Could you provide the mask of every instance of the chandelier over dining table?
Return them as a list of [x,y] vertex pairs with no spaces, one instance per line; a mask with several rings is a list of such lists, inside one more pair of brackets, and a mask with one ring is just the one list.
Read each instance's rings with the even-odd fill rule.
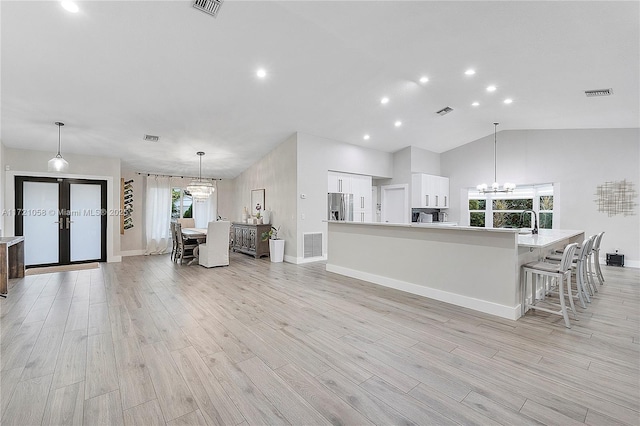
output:
[[199,173],[199,177],[192,180],[186,188],[187,191],[191,193],[193,199],[202,201],[208,199],[211,194],[215,191],[215,187],[211,181],[207,179],[202,179],[202,158],[205,154],[204,152],[200,151],[196,153],[200,159]]

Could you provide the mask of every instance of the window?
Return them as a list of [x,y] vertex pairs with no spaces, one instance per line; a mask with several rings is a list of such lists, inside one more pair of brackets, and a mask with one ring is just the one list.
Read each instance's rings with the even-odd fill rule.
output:
[[533,227],[531,214],[522,214],[526,210],[533,210],[538,212],[538,227],[542,229],[551,229],[553,224],[553,186],[549,184],[517,187],[512,193],[481,194],[475,189],[469,191],[469,226],[501,228],[529,228]]
[[193,204],[193,200],[191,194],[187,191],[181,188],[172,188],[172,219],[185,218],[193,218],[192,210]]
[[473,199],[469,198],[470,226],[485,227],[485,217],[486,203],[486,199],[481,199],[475,198]]

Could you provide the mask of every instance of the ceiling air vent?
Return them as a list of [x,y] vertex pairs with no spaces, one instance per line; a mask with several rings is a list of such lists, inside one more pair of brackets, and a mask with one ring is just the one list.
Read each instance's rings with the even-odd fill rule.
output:
[[586,96],[589,97],[605,96],[609,96],[613,93],[611,88],[608,89],[590,90],[586,90],[585,93]]
[[449,107],[446,107],[436,112],[439,115],[443,116],[453,111],[453,109]]
[[145,134],[143,140],[153,142],[158,142],[159,138],[159,136],[149,135]]
[[193,7],[211,15],[216,17],[222,4],[224,0],[194,0]]

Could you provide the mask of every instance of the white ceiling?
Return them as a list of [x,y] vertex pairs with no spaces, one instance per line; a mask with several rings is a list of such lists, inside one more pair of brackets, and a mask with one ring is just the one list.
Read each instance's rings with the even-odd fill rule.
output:
[[[77,15],[65,11],[57,1],[1,1],[1,140],[7,147],[56,151],[58,133],[53,121],[63,121],[61,152],[120,157],[124,169],[182,175],[198,174],[197,150],[205,151],[202,176],[233,178],[296,131],[391,152],[412,145],[440,153],[492,133],[494,120],[501,122],[500,129],[604,128],[639,127],[639,60],[639,2],[566,2],[304,1],[225,1],[216,19],[193,8],[190,1],[82,1]],[[612,97],[586,98],[583,90],[613,88]],[[259,66],[267,69],[268,77],[262,81],[254,75]],[[160,135],[158,143],[143,142],[143,134]],[[448,105],[455,111],[442,117],[434,112]],[[478,71],[472,78],[463,74],[470,66]],[[416,80],[426,74],[431,80],[423,86]],[[489,83],[497,86],[496,93],[485,92]],[[380,105],[382,95],[390,98],[388,105]],[[510,106],[501,102],[508,97],[514,100]],[[399,119],[404,123],[399,129],[392,124]]]

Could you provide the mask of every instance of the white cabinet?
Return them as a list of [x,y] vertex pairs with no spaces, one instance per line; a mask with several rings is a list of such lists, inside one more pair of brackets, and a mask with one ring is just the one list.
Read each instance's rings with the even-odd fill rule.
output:
[[328,174],[328,193],[352,193],[351,182],[351,177],[352,175],[344,173],[334,172],[329,171]]
[[412,175],[412,208],[436,208],[440,209],[449,207],[449,178],[438,176],[418,173]]
[[371,198],[372,180],[371,176],[355,175],[351,175],[351,189],[354,197],[353,200],[354,221],[359,222],[372,222],[372,200]]
[[368,176],[328,171],[328,192],[348,193],[353,194],[353,222],[371,222],[373,217],[372,200],[372,176]]

